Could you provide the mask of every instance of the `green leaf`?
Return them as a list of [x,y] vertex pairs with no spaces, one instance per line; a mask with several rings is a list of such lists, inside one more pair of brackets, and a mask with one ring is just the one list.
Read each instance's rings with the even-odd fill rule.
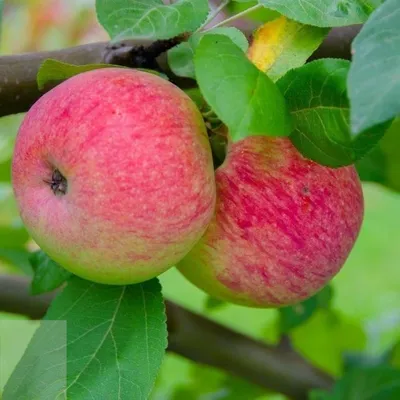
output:
[[289,2],[286,0],[259,0],[259,3],[270,9],[274,10],[294,20],[296,20],[305,24],[323,27],[328,27],[343,26],[362,23],[366,21],[369,15],[381,2],[381,0],[293,0]]
[[400,143],[400,118],[397,118],[391,125],[389,129],[385,133],[384,137],[381,139],[376,147],[362,159],[356,163],[356,166],[361,179],[365,181],[377,182],[395,191],[400,192],[400,159],[399,155]]
[[30,258],[30,262],[34,271],[34,275],[31,286],[31,293],[35,295],[42,293],[49,292],[57,288],[70,278],[73,275],[48,257],[43,251],[39,250],[31,254]]
[[331,286],[327,286],[310,298],[302,302],[292,306],[285,307],[278,309],[279,313],[279,329],[282,335],[289,332],[293,329],[301,325],[305,322],[319,309],[324,309],[329,308],[333,293]]
[[[58,399],[64,398],[79,399],[132,399],[143,400],[147,399],[153,385],[165,352],[167,335],[164,306],[159,282],[155,279],[141,284],[126,286],[99,285],[73,277],[64,290],[52,303],[43,323],[34,336],[26,352],[6,385],[4,397],[12,399],[23,398]],[[65,338],[60,343],[59,336],[63,337],[60,322],[65,320],[68,328]],[[68,355],[68,364],[64,356],[65,350]],[[66,373],[66,383],[62,380]]]
[[294,70],[290,71],[281,79],[277,83],[285,97],[294,121],[295,128],[291,136],[291,140],[297,148],[304,156],[321,164],[333,167],[338,167],[351,164],[358,160],[374,147],[384,133],[386,127],[379,126],[354,137],[351,134],[349,124],[349,105],[346,93],[346,79],[350,63],[344,60],[332,59],[323,59],[314,61]]
[[400,114],[400,27],[399,0],[386,0],[383,5],[374,12],[352,44],[353,61],[349,72],[348,81],[349,95],[351,107],[351,125],[353,133],[359,133],[373,126],[393,118]]
[[346,373],[335,386],[332,394],[327,395],[324,399],[329,400],[397,400],[400,398],[400,370],[387,366],[379,366],[371,368],[361,368],[353,369]]
[[22,248],[28,240],[29,236],[20,218],[11,185],[6,183],[0,183],[0,248]]
[[135,38],[156,39],[168,39],[186,32],[192,32],[198,28],[207,18],[209,11],[208,0],[179,0],[170,5],[166,5],[160,0],[96,0],[96,10],[98,19],[100,23],[114,40],[118,40]]
[[110,64],[98,64],[76,65],[66,63],[53,59],[46,59],[41,65],[38,71],[37,76],[37,82],[39,90],[43,90],[47,83],[54,84],[67,79],[78,74],[89,71],[97,69],[115,67],[123,68],[122,67]]
[[322,42],[328,32],[328,28],[321,28],[303,24],[286,18],[282,16],[261,26],[254,34],[253,39],[248,54],[249,58],[258,68],[266,73],[274,81],[280,78],[289,70],[303,65]]
[[204,36],[196,49],[195,60],[196,77],[201,91],[205,99],[217,115],[228,127],[233,140],[239,140],[250,135],[288,136],[291,131],[291,120],[286,108],[285,101],[279,90],[270,79],[249,61],[243,51],[226,36],[209,34]]
[[228,37],[245,52],[248,48],[248,41],[244,34],[239,30],[233,27],[222,27],[213,29],[206,33],[194,33],[187,42],[182,43],[168,51],[168,64],[175,75],[183,77],[195,78],[195,73],[194,62],[193,60],[196,47],[200,42],[202,37],[207,34],[220,34]]

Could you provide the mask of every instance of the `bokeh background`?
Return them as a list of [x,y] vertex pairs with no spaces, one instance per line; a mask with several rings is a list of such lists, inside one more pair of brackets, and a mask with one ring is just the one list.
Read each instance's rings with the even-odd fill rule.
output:
[[[390,363],[400,366],[400,334],[400,195],[381,186],[369,183],[364,185],[365,203],[365,219],[359,239],[343,269],[332,282],[333,298],[331,307],[317,311],[308,321],[291,331],[290,336],[295,348],[308,359],[324,370],[339,377],[348,363],[363,354],[369,356],[372,361],[390,355]],[[6,0],[0,46],[0,54],[15,54],[26,52],[57,49],[84,43],[107,40],[107,35],[97,22],[94,10],[94,0]],[[167,354],[163,367],[153,394],[153,399],[189,400],[200,399],[247,399],[285,399],[280,395],[269,393],[212,368],[196,365],[178,356]],[[207,296],[187,282],[173,269],[161,276],[166,297],[194,311],[205,314],[215,320],[245,334],[269,343],[276,343],[279,338],[279,313],[275,310],[257,310],[229,305],[222,305],[206,311]],[[15,207],[9,176],[9,166],[15,137],[22,115],[0,118],[0,272],[21,273],[9,260],[2,256],[2,248],[10,248],[17,242],[26,241],[27,235],[22,226]],[[37,322],[29,321],[20,316],[0,313],[0,391],[37,326]]]

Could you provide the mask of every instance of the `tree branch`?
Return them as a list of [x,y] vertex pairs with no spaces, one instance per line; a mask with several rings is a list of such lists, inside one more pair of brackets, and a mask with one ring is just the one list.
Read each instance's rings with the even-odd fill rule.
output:
[[[11,114],[26,112],[31,106],[43,93],[38,90],[36,82],[36,74],[41,64],[45,59],[50,58],[77,65],[106,62],[112,64],[125,65],[130,52],[135,45],[149,44],[145,42],[126,41],[124,47],[119,47],[105,42],[83,45],[55,51],[22,54],[16,55],[0,56],[0,117]],[[352,26],[350,27],[334,28],[320,47],[311,58],[332,57],[350,59],[350,45],[361,26]],[[166,66],[165,57],[161,60],[162,66]]]
[[[329,389],[333,382],[331,377],[314,367],[288,346],[271,346],[245,336],[185,309],[169,301],[166,301],[169,337],[169,345],[168,350],[197,362],[219,368],[252,382],[264,388],[282,393],[294,399],[302,400],[307,398],[308,391],[314,388]],[[0,311],[25,315],[34,319],[40,318],[45,314],[47,309],[57,292],[34,296],[29,295],[30,280],[26,277],[5,275],[0,275]]]

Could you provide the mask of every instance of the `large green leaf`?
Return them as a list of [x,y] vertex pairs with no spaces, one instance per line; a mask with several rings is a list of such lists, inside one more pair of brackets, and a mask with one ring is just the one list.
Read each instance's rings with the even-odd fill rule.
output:
[[246,54],[225,35],[204,35],[196,49],[195,60],[195,73],[202,94],[217,115],[228,127],[233,140],[238,140],[250,135],[288,136],[292,130],[291,121],[283,96],[273,82],[247,59]]
[[356,166],[361,179],[365,181],[377,182],[395,191],[400,192],[400,159],[399,155],[400,143],[400,118],[397,118],[392,124],[376,147],[362,159],[356,163]]
[[166,5],[160,0],[96,0],[96,9],[99,22],[106,30],[112,39],[119,40],[133,38],[158,39],[168,39],[186,32],[192,32],[198,28],[206,19],[209,11],[208,0],[179,0],[170,5]]
[[[6,385],[4,398],[14,399],[21,398],[58,399],[69,397],[77,400],[90,398],[115,400],[124,398],[146,400],[152,388],[165,351],[167,334],[164,308],[160,283],[155,279],[141,284],[126,286],[115,286],[99,285],[73,277],[62,293],[55,299],[46,316],[45,320],[34,336],[26,352]],[[66,328],[59,323],[66,320]],[[68,363],[66,364],[65,351],[68,355]],[[67,328],[66,338],[62,331]]]
[[[36,329],[39,327],[40,321],[34,320],[28,320],[28,318],[20,315],[5,313],[0,313],[0,347],[1,351],[0,364],[0,397],[6,382],[23,354]],[[6,400],[8,399],[2,396],[2,400]]]
[[346,79],[350,63],[344,60],[332,59],[322,59],[314,61],[294,70],[290,71],[282,78],[277,83],[285,97],[294,121],[295,128],[291,136],[291,140],[303,155],[321,164],[333,167],[338,167],[351,164],[365,155],[378,141],[383,135],[385,127],[379,126],[355,136],[351,135],[349,123],[349,104],[346,92]]
[[382,0],[290,0],[259,0],[259,3],[270,9],[275,10],[291,19],[296,20],[305,24],[326,27],[343,26],[362,23],[366,21],[370,13],[380,4]]
[[374,12],[352,44],[353,59],[348,78],[349,95],[351,106],[351,125],[354,133],[358,133],[378,124],[388,120],[400,114],[400,5],[398,0],[386,0],[384,4]]
[[34,271],[34,275],[31,286],[31,293],[36,295],[42,293],[51,291],[57,288],[73,275],[48,257],[43,251],[39,250],[31,254],[30,258],[30,262]]

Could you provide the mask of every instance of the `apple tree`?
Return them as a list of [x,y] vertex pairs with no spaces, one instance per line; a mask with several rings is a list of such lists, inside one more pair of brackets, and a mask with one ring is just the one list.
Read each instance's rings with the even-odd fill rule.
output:
[[[400,185],[400,5],[398,0],[174,0],[96,0],[91,9],[110,40],[50,51],[0,55],[0,307],[0,353],[0,387],[2,399],[321,399],[400,399],[400,294],[398,213]],[[7,349],[21,346],[10,369]],[[29,330],[29,344],[24,349],[17,335]],[[32,331],[29,320],[41,320]]]

